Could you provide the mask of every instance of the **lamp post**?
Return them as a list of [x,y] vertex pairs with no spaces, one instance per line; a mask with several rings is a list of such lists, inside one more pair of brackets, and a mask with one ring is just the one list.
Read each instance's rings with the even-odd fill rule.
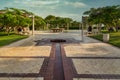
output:
[[67,23],[67,32],[69,29],[69,23]]
[[83,28],[83,23],[81,23],[81,41],[83,42],[84,41],[84,37]]
[[47,22],[46,25],[47,27],[47,31],[49,29],[49,25],[51,25]]
[[29,17],[32,18],[32,34],[34,37],[34,21],[35,23],[34,19],[34,15],[30,15]]
[[83,30],[84,22],[86,22],[86,17],[82,16],[82,20],[81,27],[81,41],[83,42],[84,41],[83,36],[84,38],[83,34]]
[[34,37],[34,15],[32,15],[32,34]]
[[68,24],[67,22],[67,30],[69,30],[71,25],[73,22],[71,20]]
[[79,30],[81,35],[81,39],[82,43],[84,40],[84,36],[82,35],[84,35],[83,30],[83,24],[81,23],[79,23]]

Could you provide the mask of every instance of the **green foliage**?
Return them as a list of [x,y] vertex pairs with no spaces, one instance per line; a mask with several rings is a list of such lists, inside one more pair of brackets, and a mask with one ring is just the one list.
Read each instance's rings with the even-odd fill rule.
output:
[[38,30],[42,30],[40,29],[44,30],[45,28],[46,23],[42,17],[36,16],[35,17],[35,29]]
[[70,30],[79,30],[79,27],[69,27]]
[[77,24],[79,23],[74,21],[70,18],[57,17],[53,15],[48,15],[44,20],[42,17],[35,15],[32,13],[22,9],[12,8],[10,8],[6,7],[5,9],[1,10],[0,11],[1,12],[3,13],[1,14],[0,15],[0,31],[1,31],[5,30],[8,34],[12,31],[14,30],[17,31],[17,29],[22,28],[20,29],[24,29],[24,27],[30,27],[28,28],[32,29],[32,23],[33,17],[29,17],[33,15],[35,16],[34,19],[36,21],[34,21],[36,31],[37,30],[41,30],[42,28],[42,30],[54,28],[58,28],[56,27],[62,28],[69,29],[68,27],[74,26],[78,26]]
[[89,15],[89,16],[88,20],[89,24],[101,24],[101,23],[105,25],[109,28],[109,27],[113,27],[114,25],[115,29],[117,25],[118,27],[120,24],[119,25],[120,19],[120,5],[115,5],[117,6],[109,6],[98,8],[92,8],[88,11],[87,11],[83,13]]
[[[76,23],[80,23],[78,22],[74,23],[76,22],[74,21],[70,18],[57,17],[52,15],[48,15],[45,19],[46,23],[49,24],[49,28],[51,29],[52,28],[57,28],[55,27],[63,28],[67,29],[67,27],[74,26],[75,26]],[[77,26],[78,26],[78,25],[77,24]]]
[[[0,29],[4,29],[2,30],[6,29],[5,30],[9,35],[9,32],[13,31],[15,29],[21,28],[22,30],[25,26],[26,27],[32,26],[32,18],[28,17],[35,14],[32,13],[22,9],[12,8],[5,8],[4,10],[0,10],[1,11],[4,13],[0,14]],[[45,24],[46,24],[44,20],[45,19],[43,19],[40,17],[36,15],[35,16],[35,29],[40,30],[42,27],[42,30],[44,26],[45,28]]]
[[21,26],[22,27],[27,27],[30,22],[31,19],[27,17],[29,16],[26,15],[30,15],[32,14],[27,12],[27,11],[19,9],[13,8],[7,8],[1,11],[3,11],[3,14],[0,14],[0,23],[2,27],[1,29],[5,29],[5,30],[8,34],[8,36],[11,31],[13,31],[15,28],[18,29],[16,28]]

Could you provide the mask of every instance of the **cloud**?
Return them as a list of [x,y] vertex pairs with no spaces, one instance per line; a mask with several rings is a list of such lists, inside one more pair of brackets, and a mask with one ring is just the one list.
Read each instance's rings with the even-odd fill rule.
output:
[[19,1],[20,0],[16,0],[16,1],[13,2],[15,3],[19,3],[32,5],[43,5],[56,4],[60,2],[59,0],[43,0],[45,1],[41,0],[25,0],[27,1],[23,0]]
[[65,4],[68,5],[70,5],[75,7],[79,7],[77,8],[82,7],[88,6],[87,5],[81,2],[67,2],[66,0]]
[[[78,8],[82,8],[86,6],[87,5],[81,2],[76,1],[74,2],[62,1],[64,0],[60,1],[62,0],[48,0],[50,1],[46,0],[42,1],[44,0],[20,0],[22,1],[18,0],[15,0],[14,3],[16,3],[17,7],[19,5],[21,5],[21,7],[28,10],[29,11],[33,12],[37,15],[44,17],[44,18],[48,15],[52,15],[64,17],[69,17],[75,20],[79,21],[81,20],[80,13]],[[72,12],[71,10],[72,8]],[[23,6],[25,7],[22,7]],[[72,7],[69,7],[70,6]]]
[[76,3],[72,4],[76,7],[82,7],[86,6],[86,4],[78,2],[74,2]]
[[35,4],[39,4],[46,5],[51,4],[55,4],[59,3],[59,0],[55,0],[51,1],[34,1],[31,3]]
[[49,15],[53,15],[63,17],[68,17],[73,19],[74,20],[81,21],[81,17],[80,14],[72,13],[66,13],[60,12],[62,13],[52,12],[48,12],[44,11],[44,14],[39,12],[37,14],[43,17],[44,18]]

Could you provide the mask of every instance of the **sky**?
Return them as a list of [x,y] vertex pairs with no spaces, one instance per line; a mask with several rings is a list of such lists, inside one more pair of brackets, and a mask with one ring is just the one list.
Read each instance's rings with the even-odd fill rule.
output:
[[86,16],[82,14],[84,13],[84,12],[88,10],[90,10],[90,8],[96,8],[101,7],[114,5],[118,5],[120,4],[120,0],[0,0],[0,9],[4,9],[6,7],[12,7],[22,9],[24,9],[34,13],[37,15],[38,15],[44,18],[49,15],[53,15],[63,17],[68,17],[72,18],[72,19],[77,21],[81,21],[82,16]]

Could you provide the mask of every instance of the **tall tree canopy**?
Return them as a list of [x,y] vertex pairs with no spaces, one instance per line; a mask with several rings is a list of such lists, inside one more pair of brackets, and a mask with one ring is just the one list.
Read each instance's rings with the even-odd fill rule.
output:
[[[31,15],[35,15],[31,12],[29,12],[27,11],[22,9],[10,8],[5,8],[4,10],[0,10],[0,29],[5,29],[6,33],[7,31],[9,35],[9,32],[13,30],[21,27],[22,28],[32,26],[32,18],[30,18]],[[39,29],[43,27],[44,24],[45,26],[45,22],[44,19],[43,19],[40,17],[36,15],[35,16],[35,29]]]
[[21,9],[13,8],[6,8],[8,7],[4,8],[6,9],[0,10],[0,30],[5,30],[6,33],[7,31],[8,35],[10,31],[16,31],[20,28],[24,30],[25,27],[30,27],[28,28],[32,29],[32,21],[33,17],[29,17],[33,15],[36,17],[34,17],[35,27],[36,30],[41,30],[42,28],[42,30],[54,28],[60,27],[58,28],[63,28],[67,29],[68,26],[72,26],[71,22],[74,23],[75,26],[76,22],[74,22],[71,18],[57,17],[53,15],[49,15],[44,19],[41,17],[36,15],[31,12]]
[[89,15],[88,22],[91,24],[101,24],[101,23],[105,25],[109,28],[110,27],[115,27],[117,31],[117,26],[120,26],[119,21],[120,23],[120,5],[115,5],[117,6],[109,6],[98,8],[92,8],[88,11],[87,11],[83,13]]
[[62,27],[66,28],[69,23],[73,22],[74,21],[70,18],[57,17],[52,15],[48,15],[45,19],[45,20],[49,25],[50,23],[50,28],[61,27]]

